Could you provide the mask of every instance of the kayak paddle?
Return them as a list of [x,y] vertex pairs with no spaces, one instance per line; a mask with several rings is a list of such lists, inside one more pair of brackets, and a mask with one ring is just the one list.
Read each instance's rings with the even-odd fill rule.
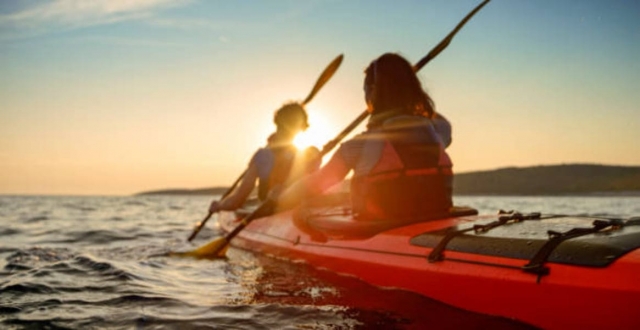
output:
[[[313,98],[323,86],[327,83],[337,70],[341,64],[344,56],[340,54],[326,67],[317,80],[315,84],[309,94],[304,100],[301,104],[303,106],[310,102]],[[204,226],[214,213],[209,212],[205,218],[200,222],[196,226],[191,234],[186,241],[192,241]],[[242,179],[246,175],[247,171],[246,169],[236,180],[230,188],[225,192],[221,198],[221,200],[228,196],[237,186]]]

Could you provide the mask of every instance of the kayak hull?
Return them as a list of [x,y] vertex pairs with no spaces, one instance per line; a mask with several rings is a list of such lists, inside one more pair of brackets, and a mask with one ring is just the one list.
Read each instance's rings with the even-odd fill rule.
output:
[[[631,329],[640,327],[640,317],[635,317],[636,305],[640,300],[640,250],[636,249],[626,252],[604,268],[548,262],[544,265],[549,271],[547,275],[533,274],[522,269],[528,260],[444,249],[445,260],[429,262],[429,256],[435,248],[411,244],[411,239],[422,234],[472,223],[490,223],[499,217],[495,215],[454,217],[410,224],[386,230],[367,237],[333,237],[311,232],[301,224],[299,213],[290,211],[258,219],[252,222],[231,241],[233,246],[293,261],[300,261],[341,274],[350,275],[377,286],[412,291],[466,310],[510,318],[548,329],[556,329],[570,327]],[[219,218],[220,227],[228,232],[238,225],[238,216],[231,212],[223,212]],[[324,209],[322,211],[341,221],[353,221],[348,214],[337,215]]]

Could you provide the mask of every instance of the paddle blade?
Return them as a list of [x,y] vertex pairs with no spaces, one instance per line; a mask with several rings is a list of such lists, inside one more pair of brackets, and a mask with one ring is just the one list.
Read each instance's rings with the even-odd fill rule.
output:
[[491,0],[485,0],[477,6],[466,16],[463,19],[445,38],[414,66],[414,71],[418,71],[425,65],[434,58],[448,46],[453,38],[457,33],[466,23],[469,20],[481,9]]
[[341,54],[333,60],[325,69],[320,76],[316,82],[310,93],[304,100],[302,103],[303,106],[310,102],[317,93],[330,79],[338,69],[343,59],[343,54]]
[[198,259],[217,259],[226,257],[226,252],[229,246],[229,243],[225,237],[223,237],[212,241],[196,249],[190,251],[180,252],[170,252],[168,256],[186,257],[190,257]]

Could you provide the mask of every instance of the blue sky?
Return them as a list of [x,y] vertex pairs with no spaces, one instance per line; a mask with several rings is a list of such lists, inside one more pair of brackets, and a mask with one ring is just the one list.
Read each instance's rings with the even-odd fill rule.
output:
[[[434,46],[480,1],[359,1],[355,0],[267,1],[130,0],[126,1],[22,1],[0,1],[0,194],[126,194],[149,189],[173,187],[193,188],[231,184],[272,129],[272,114],[284,101],[304,99],[323,68],[341,52],[346,56],[338,72],[308,106],[317,141],[328,141],[364,109],[362,90],[363,68],[383,52],[399,52],[415,63]],[[447,49],[419,73],[424,87],[435,98],[436,106],[454,125],[454,141],[449,150],[457,172],[542,164],[581,163],[640,165],[640,117],[638,113],[640,77],[640,3],[632,0],[595,1],[493,0],[461,30]]]

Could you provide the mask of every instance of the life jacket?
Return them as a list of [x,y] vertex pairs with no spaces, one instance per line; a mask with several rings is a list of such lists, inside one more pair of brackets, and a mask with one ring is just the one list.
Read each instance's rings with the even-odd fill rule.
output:
[[274,188],[288,184],[298,179],[304,175],[315,171],[319,165],[318,150],[312,147],[301,151],[292,145],[283,145],[275,147],[268,147],[267,150],[272,153],[273,159],[273,164],[270,171],[266,177],[259,177],[258,190],[258,199],[265,200],[269,194]]
[[363,175],[354,175],[351,181],[351,190],[354,216],[359,220],[396,220],[409,219],[436,213],[446,213],[452,206],[452,190],[453,182],[452,163],[435,131],[428,125],[418,123],[414,125],[407,125],[384,127],[371,134],[364,133],[365,146],[362,150],[367,151],[366,143],[382,144],[380,156],[369,172]]

